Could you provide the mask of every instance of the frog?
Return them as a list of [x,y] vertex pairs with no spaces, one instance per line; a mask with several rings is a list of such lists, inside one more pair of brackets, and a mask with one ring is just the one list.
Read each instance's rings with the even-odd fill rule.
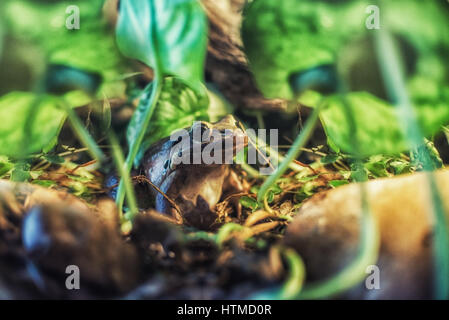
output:
[[[244,187],[232,165],[234,156],[248,144],[248,137],[238,121],[230,114],[214,124],[204,121],[195,121],[192,126],[159,141],[151,146],[144,154],[142,168],[144,174],[153,186],[150,190],[155,200],[154,204],[156,211],[174,218],[178,223],[191,226],[199,229],[208,230],[214,225],[218,217],[216,210],[216,205],[225,199],[229,199],[229,203],[233,206],[238,217],[240,217],[242,209],[237,196],[245,191]],[[195,161],[194,156],[207,150],[215,150],[209,154],[216,156],[221,156],[221,161],[207,161],[203,159]]]

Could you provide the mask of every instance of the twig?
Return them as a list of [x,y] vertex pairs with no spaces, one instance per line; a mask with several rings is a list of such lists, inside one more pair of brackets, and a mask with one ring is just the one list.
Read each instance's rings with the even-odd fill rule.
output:
[[178,214],[182,217],[182,213],[180,209],[174,201],[169,197],[159,188],[149,180],[146,176],[140,175],[132,178],[133,180],[142,181],[146,182],[147,183],[151,186],[158,192],[172,205],[175,210],[177,210]]
[[74,169],[68,171],[68,174],[72,174],[80,168],[89,166],[93,164],[97,163],[97,160],[92,160],[88,162],[85,162],[87,163],[77,165]]

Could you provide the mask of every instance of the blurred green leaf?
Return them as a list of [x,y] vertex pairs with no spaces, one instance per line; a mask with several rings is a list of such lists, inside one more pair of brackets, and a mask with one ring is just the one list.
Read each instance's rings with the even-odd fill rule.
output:
[[[23,0],[3,0],[4,4],[4,11],[5,23],[9,36],[19,40],[24,43],[31,43],[37,46],[46,57],[47,65],[62,65],[78,69],[101,74],[103,81],[99,91],[105,92],[108,97],[118,97],[124,95],[125,86],[123,81],[117,81],[126,70],[126,63],[119,51],[115,42],[114,34],[107,25],[101,14],[103,1],[79,0],[74,3],[68,0],[52,2]],[[80,29],[70,30],[66,28],[66,20],[68,16],[66,12],[67,6],[76,4],[80,10]],[[69,100],[72,105],[78,105]]]
[[23,182],[27,181],[32,178],[31,177],[30,170],[30,165],[27,163],[19,162],[15,164],[13,169],[11,173],[10,180],[16,182]]
[[56,164],[61,164],[65,162],[65,160],[64,158],[54,154],[47,154],[43,156],[45,160],[46,160],[51,163]]
[[349,181],[345,180],[332,180],[331,182],[330,180],[328,184],[332,187],[335,188],[340,186],[345,185],[349,183]]
[[294,95],[290,86],[289,79],[292,74],[325,64],[334,64],[336,52],[348,38],[362,32],[366,29],[361,27],[365,17],[363,13],[367,4],[358,1],[344,2],[333,5],[325,1],[269,0],[255,0],[247,8],[242,27],[242,35],[247,55],[258,86],[266,97],[291,99]]
[[320,159],[320,162],[325,165],[335,163],[338,159],[338,155],[334,154],[330,154],[325,156]]
[[14,165],[13,162],[12,164],[8,158],[8,157],[0,155],[0,178],[4,177],[7,174],[13,169]]
[[[336,151],[355,152],[351,146],[351,135],[357,135],[361,155],[368,156],[381,153],[396,154],[408,148],[392,106],[380,92],[385,92],[381,78],[370,77],[379,73],[373,53],[370,35],[364,26],[366,17],[365,10],[370,1],[340,1],[336,2],[304,0],[254,0],[247,7],[242,27],[242,35],[250,65],[260,89],[269,98],[293,99],[292,81],[303,84],[305,80],[293,78],[299,74],[308,74],[319,67],[335,65],[349,90],[348,98],[358,131],[353,133],[341,102],[335,97],[330,98],[327,109],[322,112],[321,117],[331,147]],[[405,52],[400,51],[409,70],[407,84],[422,132],[427,137],[439,131],[441,126],[449,123],[449,94],[448,75],[445,60],[449,52],[449,30],[447,10],[442,10],[446,4],[429,1],[398,0],[394,1],[380,1],[384,12],[382,19],[395,35],[398,47],[407,43]],[[307,91],[300,98],[305,105],[315,106],[321,98],[317,92]],[[360,86],[360,80],[367,82],[366,88],[353,89],[347,75],[356,78],[356,84]],[[357,53],[360,38],[362,43],[369,44],[361,54]],[[366,93],[376,91],[377,96]]]
[[421,163],[421,159],[423,159],[425,154],[429,157],[431,168],[434,170],[439,169],[444,167],[443,162],[439,153],[431,141],[426,140],[424,145],[422,145],[416,149],[411,151],[411,161],[413,165],[417,167],[418,171],[423,169],[423,163]]
[[[360,92],[355,92],[347,95],[348,106],[356,122],[356,131],[352,132],[344,105],[344,101],[341,96],[336,95],[327,99],[326,104],[320,116],[325,128],[328,138],[332,144],[336,145],[345,152],[354,153],[352,141],[355,135],[359,143],[358,150],[361,155],[366,156],[378,154],[388,154],[392,155],[397,154],[408,149],[408,145],[396,118],[395,109],[382,100],[375,97],[368,93]],[[449,108],[443,104],[439,105],[420,105],[415,108],[422,131],[427,137],[441,130],[442,125],[449,123]]]
[[[203,83],[204,66],[207,46],[207,21],[200,3],[196,0],[138,0],[134,1],[122,1],[120,5],[120,13],[117,25],[117,41],[120,49],[125,55],[143,62],[154,69],[155,65],[153,48],[158,51],[157,55],[161,61],[161,74],[176,76],[184,80],[193,88],[198,91],[202,90],[201,83]],[[152,44],[151,26],[154,22],[156,44]],[[152,21],[152,5],[154,9],[156,21]]]
[[390,175],[389,174],[387,170],[387,164],[389,159],[384,157],[380,155],[377,155],[372,157],[365,163],[365,167],[373,176],[377,178],[383,177],[387,177]]
[[393,172],[396,176],[397,174],[410,173],[411,171],[411,165],[409,162],[401,160],[394,160],[389,163],[389,165],[393,170]]
[[64,111],[59,108],[59,99],[48,95],[38,96],[31,93],[23,92],[13,92],[0,98],[0,118],[3,124],[0,127],[0,154],[12,157],[23,157],[36,152],[39,152],[51,142],[58,134],[66,116]]
[[40,186],[49,188],[50,187],[57,185],[55,181],[49,180],[33,180],[32,183]]

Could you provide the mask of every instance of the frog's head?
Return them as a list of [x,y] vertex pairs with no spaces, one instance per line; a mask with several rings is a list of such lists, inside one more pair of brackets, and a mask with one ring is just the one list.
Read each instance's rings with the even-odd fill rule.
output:
[[203,164],[207,165],[218,164],[231,164],[234,156],[248,144],[248,138],[245,132],[240,128],[240,124],[232,115],[228,115],[221,120],[215,123],[211,123],[204,121],[196,121],[188,130],[184,130],[184,135],[180,135],[178,140],[173,144],[171,152],[171,170],[178,164]]
[[189,133],[192,141],[192,148],[200,144],[202,152],[207,152],[210,150],[217,150],[222,152],[222,158],[233,157],[247,145],[248,141],[247,135],[245,133],[240,127],[239,123],[232,115],[228,115],[216,123],[211,123],[203,121],[195,122],[190,129]]
[[[228,115],[216,123],[210,123],[203,121],[196,122],[191,126],[190,132],[193,143],[200,143],[203,151],[206,147],[210,148],[219,147],[225,152],[231,152],[234,156],[247,145],[248,141],[247,136],[240,126],[239,122],[232,115]],[[199,139],[200,135],[196,132],[201,132],[201,138]]]

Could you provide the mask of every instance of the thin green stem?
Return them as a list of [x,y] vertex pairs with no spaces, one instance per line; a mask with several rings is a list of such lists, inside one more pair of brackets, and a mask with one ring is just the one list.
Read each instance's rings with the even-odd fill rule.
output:
[[101,150],[98,145],[89,133],[85,127],[72,107],[65,101],[63,101],[63,105],[67,114],[72,127],[75,133],[82,144],[87,148],[89,153],[93,158],[99,162],[101,162],[105,159],[105,155]]
[[265,129],[265,125],[263,117],[263,113],[261,111],[257,111],[256,113],[256,117],[259,129]]
[[[262,149],[267,153],[268,153],[273,160],[278,163],[285,160],[285,157],[283,156],[273,149],[268,145],[261,139],[257,139],[257,138],[254,134],[249,131],[247,131],[248,136],[254,144],[257,140],[257,147]],[[299,172],[304,172],[302,171],[307,170],[307,168],[299,165],[293,162],[290,162],[288,166],[291,170]],[[304,151],[303,147],[300,151]]]
[[284,300],[293,299],[297,296],[297,292],[301,290],[305,280],[305,276],[306,272],[304,263],[300,256],[297,254],[295,250],[289,248],[284,250],[284,255],[287,261],[289,267],[290,273],[282,288],[280,292],[280,299]]
[[289,167],[290,163],[299,156],[302,150],[301,150],[306,144],[314,129],[317,122],[321,104],[321,102],[313,111],[300,134],[296,138],[294,143],[287,154],[285,158],[278,167],[273,174],[271,174],[267,180],[263,184],[260,189],[258,193],[258,201],[262,204],[269,190]]
[[[405,134],[408,139],[411,149],[415,149],[424,144],[424,139],[419,126],[410,97],[408,93],[399,58],[394,46],[394,42],[390,32],[384,27],[375,33],[375,42],[377,54],[379,58],[383,77],[391,99],[398,111],[398,119],[402,126]],[[421,159],[419,159],[427,173],[429,187],[431,191],[433,203],[433,212],[435,217],[433,250],[434,256],[434,284],[435,290],[434,294],[436,299],[449,299],[449,237],[444,207],[440,194],[438,190],[430,154],[425,151],[419,154]]]
[[[109,139],[112,151],[113,158],[117,169],[120,174],[124,187],[126,191],[127,198],[127,202],[130,209],[130,216],[128,220],[132,220],[133,217],[139,212],[135,195],[133,184],[130,178],[129,174],[125,169],[125,160],[119,143],[114,133],[113,134],[110,130],[109,135]],[[122,221],[123,215],[122,210],[118,212]]]
[[245,227],[239,224],[233,223],[227,223],[220,228],[216,236],[216,242],[219,247],[222,247],[223,244],[228,238],[231,233],[241,231],[245,229]]

